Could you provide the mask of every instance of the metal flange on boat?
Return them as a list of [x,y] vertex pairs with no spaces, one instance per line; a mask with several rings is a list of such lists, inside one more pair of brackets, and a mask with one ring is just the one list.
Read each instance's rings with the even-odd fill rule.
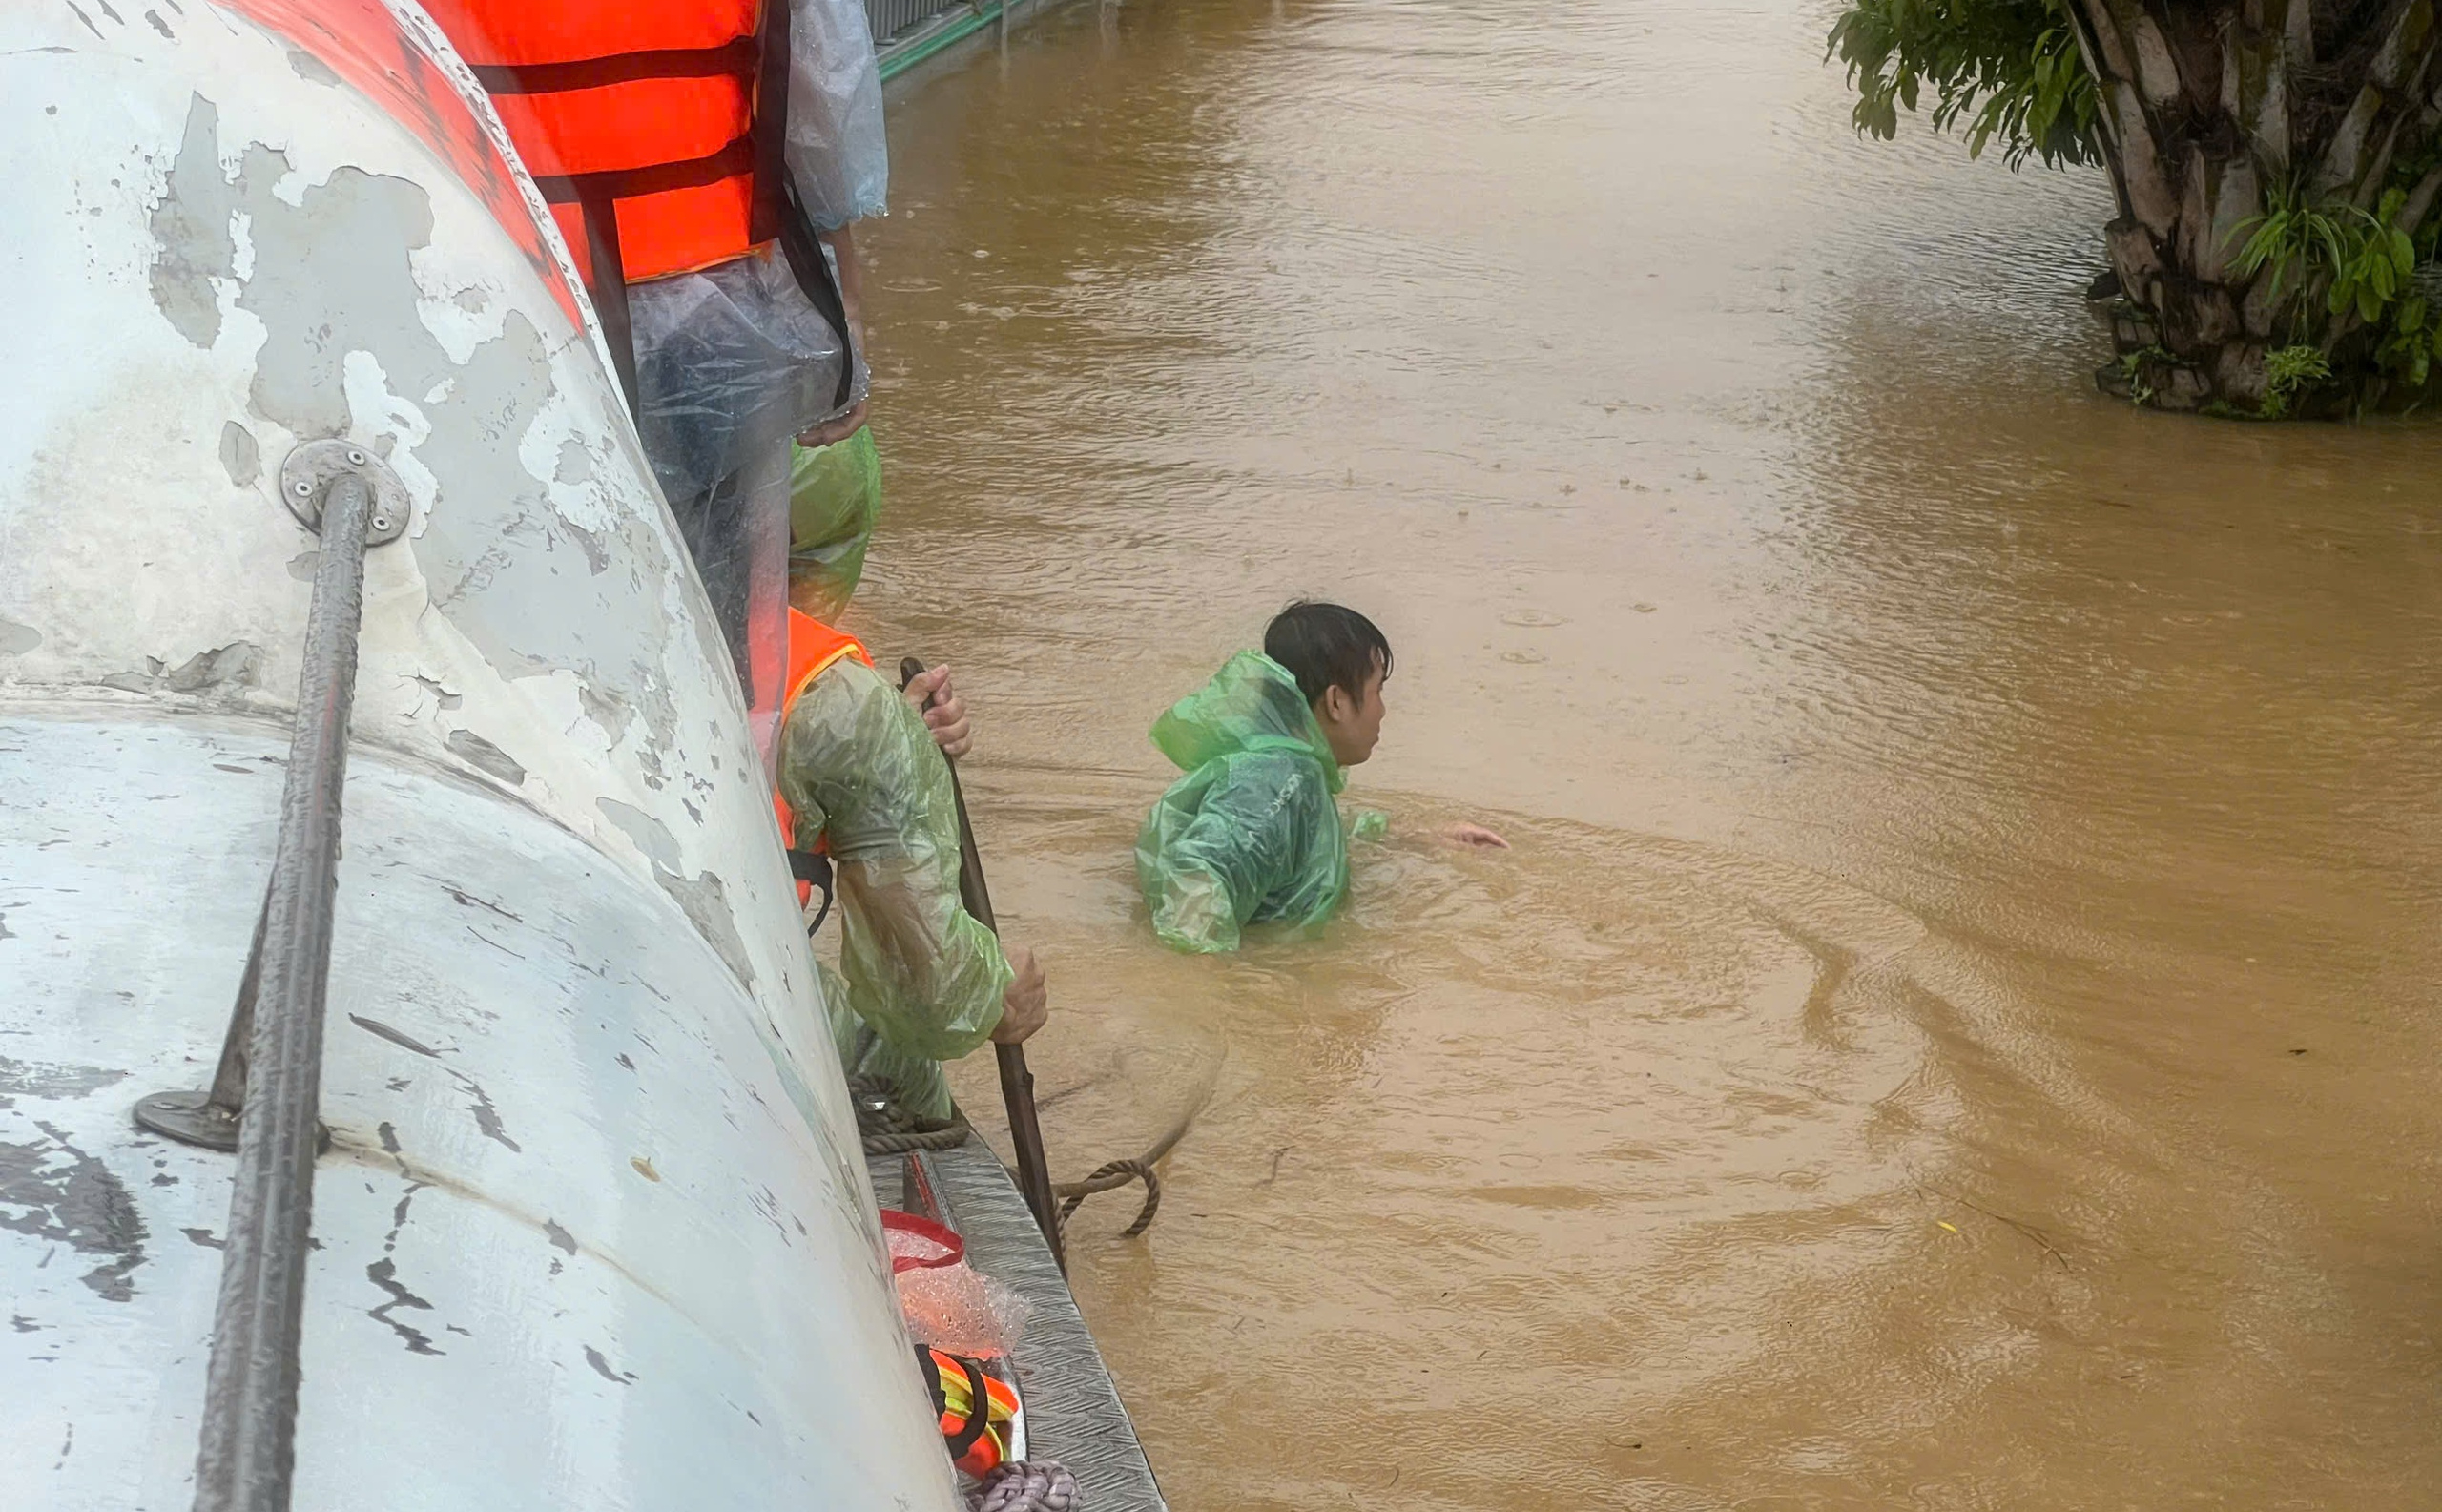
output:
[[411,513],[411,503],[404,484],[384,463],[359,445],[337,438],[304,442],[290,452],[280,467],[280,492],[291,512],[309,529],[321,533],[324,507],[332,484],[344,476],[362,478],[373,489],[366,537],[367,547],[388,544],[403,536]]
[[[332,590],[361,598],[364,552],[402,538],[412,510],[409,496],[396,473],[367,448],[340,438],[303,442],[290,452],[280,467],[280,498],[298,521],[325,539],[328,565],[317,564],[316,607],[324,604],[326,573]],[[214,1080],[206,1089],[159,1091],[138,1100],[132,1112],[135,1124],[188,1145],[233,1152],[238,1148],[241,1116],[245,1102],[267,925],[281,880],[276,877],[258,920],[246,965]],[[347,692],[330,685],[353,681],[360,616],[351,610],[334,623],[325,643],[310,648],[300,690],[300,722],[320,688],[324,698],[336,694],[343,712]],[[323,530],[341,488],[358,495],[340,512],[348,522],[335,541]],[[344,713],[340,743],[319,751],[324,761],[343,760]],[[329,1130],[317,1123],[317,1149],[329,1149]],[[324,888],[320,906],[326,916],[330,903]],[[327,917],[319,932],[327,936]]]

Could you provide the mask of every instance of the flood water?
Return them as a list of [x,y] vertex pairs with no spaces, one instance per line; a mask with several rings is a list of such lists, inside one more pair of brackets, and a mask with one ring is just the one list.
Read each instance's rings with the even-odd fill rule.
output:
[[[1210,1084],[1148,1236],[1120,1238],[1132,1200],[1099,1197],[1069,1231],[1074,1281],[1177,1508],[2429,1508],[2440,1503],[2442,1027],[2442,432],[2411,425],[2258,427],[2144,416],[2093,391],[2106,343],[2080,300],[2110,205],[2101,180],[1970,162],[1956,141],[1857,142],[1820,45],[1830,9],[1780,0],[1086,0],[893,90],[893,217],[870,237],[889,507],[855,624],[886,648],[952,660],[983,721],[969,780],[1006,933],[1045,953],[1056,1017],[1032,1047],[1058,1176],[1142,1149]],[[1392,814],[1390,839],[1356,848],[1354,905],[1322,938],[1199,961],[1154,945],[1136,900],[1128,846],[1166,773],[1144,731],[1295,594],[1339,596],[1380,621],[1397,652],[1386,737],[1348,797]],[[1506,830],[1509,855],[1456,855],[1424,837],[1461,816]],[[959,1072],[979,1123],[998,1115],[987,1057]]]

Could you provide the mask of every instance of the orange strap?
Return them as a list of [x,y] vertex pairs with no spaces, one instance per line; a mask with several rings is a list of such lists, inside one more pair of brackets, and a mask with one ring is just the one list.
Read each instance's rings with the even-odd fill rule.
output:
[[789,709],[814,679],[844,657],[851,658],[870,668],[874,664],[869,652],[857,638],[792,608],[788,613],[788,635],[789,652],[781,712],[782,722],[786,720]]
[[[793,609],[788,611],[788,663],[779,720],[784,729],[795,703],[820,674],[843,659],[852,659],[870,668],[873,664],[869,651],[856,638]],[[773,801],[784,842],[791,851],[798,849],[793,810],[776,789]],[[797,884],[800,905],[811,902],[812,883],[801,880]],[[811,848],[819,855],[825,848],[819,837]]]

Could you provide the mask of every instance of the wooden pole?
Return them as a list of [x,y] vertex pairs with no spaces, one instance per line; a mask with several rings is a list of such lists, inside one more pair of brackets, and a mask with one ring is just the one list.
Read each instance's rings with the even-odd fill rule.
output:
[[[1055,1261],[1066,1272],[1058,1211],[1038,1119],[1033,1080],[1021,1045],[996,1043],[994,1046],[1016,1161],[1019,1189],[1039,1226]],[[950,761],[950,775],[961,837],[960,892],[964,909],[997,936],[997,924],[955,762]],[[926,670],[921,659],[910,656],[901,661],[902,688]]]

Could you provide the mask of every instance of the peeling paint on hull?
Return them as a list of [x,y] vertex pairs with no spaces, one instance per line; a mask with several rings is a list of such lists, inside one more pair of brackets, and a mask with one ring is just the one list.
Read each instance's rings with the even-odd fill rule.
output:
[[[128,1117],[137,1096],[209,1080],[269,865],[315,542],[275,497],[280,460],[302,440],[342,435],[385,459],[413,503],[406,539],[369,557],[322,1107],[335,1142],[318,1169],[297,1502],[476,1508],[955,1507],[955,1492],[906,1350],[818,995],[734,678],[589,326],[579,325],[533,248],[427,146],[347,83],[345,59],[196,0],[161,11],[44,1],[0,13],[0,170],[19,302],[0,388],[0,1449],[10,1507],[127,1509],[185,1504],[229,1200],[229,1159],[141,1134]],[[369,0],[328,0],[317,14],[386,18]]]

